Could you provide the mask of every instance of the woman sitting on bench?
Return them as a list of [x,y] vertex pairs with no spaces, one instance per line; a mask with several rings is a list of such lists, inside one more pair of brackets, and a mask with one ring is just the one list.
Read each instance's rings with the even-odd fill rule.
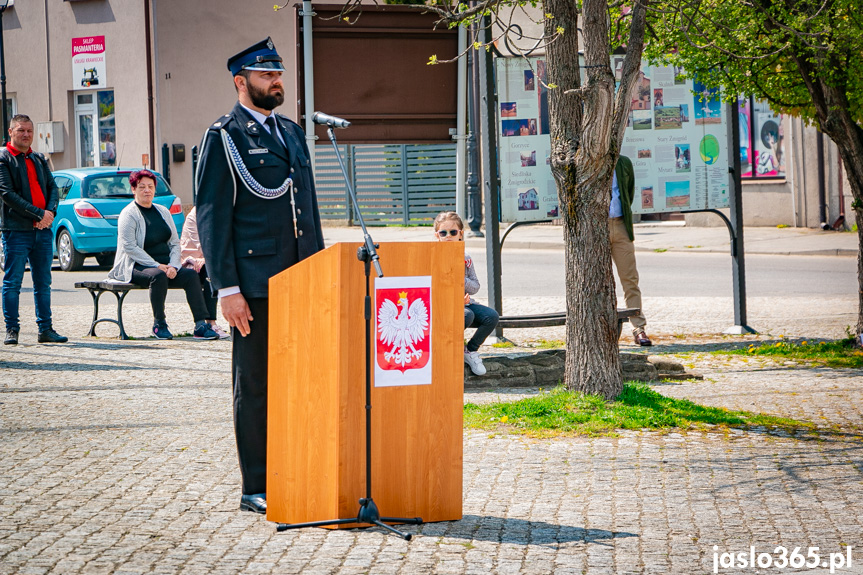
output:
[[194,339],[214,340],[220,337],[206,321],[208,314],[198,275],[193,269],[182,268],[180,258],[181,251],[178,234],[168,209],[153,202],[156,190],[156,176],[147,169],[131,173],[129,179],[135,200],[121,211],[118,221],[118,242],[114,265],[108,276],[109,281],[130,283],[149,288],[150,300],[154,316],[153,335],[159,339],[172,339],[165,317],[165,302],[169,286],[183,288],[195,322]]

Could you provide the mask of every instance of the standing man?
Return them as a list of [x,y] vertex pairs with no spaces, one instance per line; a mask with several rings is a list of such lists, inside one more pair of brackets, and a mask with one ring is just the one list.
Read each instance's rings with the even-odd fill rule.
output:
[[18,344],[19,332],[19,299],[26,263],[30,263],[38,331],[38,342],[43,343],[64,343],[68,338],[59,335],[52,327],[51,302],[51,268],[53,260],[53,234],[51,228],[59,200],[57,187],[44,157],[31,149],[34,132],[33,123],[28,116],[19,114],[12,117],[9,132],[10,142],[0,150],[0,198],[2,205],[0,216],[0,227],[5,260],[2,290],[2,301],[6,330],[5,345]]
[[631,160],[621,154],[615,167],[612,183],[612,196],[609,211],[609,229],[612,259],[624,291],[625,305],[629,308],[639,308],[639,314],[630,318],[635,343],[641,346],[651,346],[652,343],[645,331],[646,320],[643,314],[641,294],[638,283],[639,278],[636,265],[631,205],[634,198],[634,172]]
[[197,216],[199,237],[213,288],[218,291],[223,314],[232,328],[233,350],[232,357],[234,420],[242,482],[241,509],[261,513],[266,512],[268,309],[268,279],[324,248],[309,152],[301,126],[272,111],[284,102],[282,79],[284,68],[271,40],[267,38],[230,58],[228,64],[239,100],[232,110],[213,124],[205,134],[197,176]]

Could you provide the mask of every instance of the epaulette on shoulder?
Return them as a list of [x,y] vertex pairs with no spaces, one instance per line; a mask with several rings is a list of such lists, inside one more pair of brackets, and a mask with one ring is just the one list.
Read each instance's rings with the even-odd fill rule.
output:
[[229,114],[226,114],[213,123],[210,127],[210,129],[218,130],[229,123],[233,117]]

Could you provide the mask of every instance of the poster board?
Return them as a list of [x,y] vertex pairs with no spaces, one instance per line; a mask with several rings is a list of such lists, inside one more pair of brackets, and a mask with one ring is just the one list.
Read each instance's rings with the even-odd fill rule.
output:
[[[732,183],[729,171],[728,131],[729,127],[727,107],[721,102],[718,90],[709,88],[695,81],[681,79],[681,70],[668,66],[653,66],[643,63],[632,93],[632,106],[620,153],[632,159],[635,175],[635,191],[632,212],[638,214],[727,208]],[[501,187],[501,220],[507,222],[551,220],[559,217],[557,190],[550,168],[550,137],[545,57],[496,58]],[[613,56],[612,66],[618,81],[622,70],[623,56]]]

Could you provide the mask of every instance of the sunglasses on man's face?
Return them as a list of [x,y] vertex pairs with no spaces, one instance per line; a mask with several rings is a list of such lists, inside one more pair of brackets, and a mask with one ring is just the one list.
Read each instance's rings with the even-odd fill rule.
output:
[[449,230],[438,230],[437,233],[440,237],[444,238],[448,236],[446,235],[453,236],[457,236],[460,232],[461,231],[456,229],[453,229]]

